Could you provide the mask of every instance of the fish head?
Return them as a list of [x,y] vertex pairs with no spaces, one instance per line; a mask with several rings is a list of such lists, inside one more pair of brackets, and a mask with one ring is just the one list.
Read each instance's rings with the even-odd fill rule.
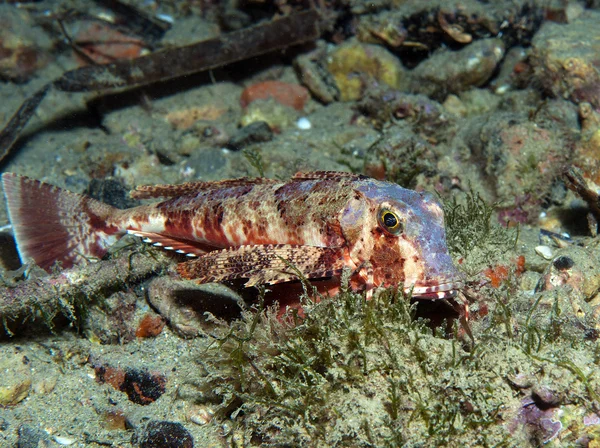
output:
[[448,250],[446,241],[443,210],[439,202],[429,193],[409,190],[392,183],[373,180],[367,180],[356,188],[356,193],[342,212],[339,220],[353,263],[358,267],[363,266],[372,272],[372,281],[374,287],[390,287],[403,284],[406,292],[411,291],[414,297],[429,298],[443,298],[453,296],[463,285],[463,274],[456,269]]

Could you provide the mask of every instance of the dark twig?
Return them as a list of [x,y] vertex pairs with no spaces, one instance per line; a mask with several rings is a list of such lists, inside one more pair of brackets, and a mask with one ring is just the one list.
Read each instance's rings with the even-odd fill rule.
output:
[[277,50],[317,39],[320,35],[318,11],[309,10],[256,26],[237,31],[190,45],[159,51],[131,60],[120,60],[107,64],[84,67],[64,73],[61,77],[41,89],[33,96],[25,101],[0,134],[0,160],[4,158],[26,124],[51,87],[64,92],[83,92],[102,91],[119,88],[136,87],[212,69]]
[[23,103],[4,128],[0,133],[0,161],[5,156],[18,137],[20,133],[36,110],[38,106],[45,97],[51,86],[51,84],[47,84],[39,90],[33,95],[23,102]]
[[566,186],[580,196],[583,200],[587,202],[590,207],[591,212],[595,215],[600,218],[600,195],[593,189],[589,187],[580,169],[574,166],[570,166],[565,170],[564,175]]

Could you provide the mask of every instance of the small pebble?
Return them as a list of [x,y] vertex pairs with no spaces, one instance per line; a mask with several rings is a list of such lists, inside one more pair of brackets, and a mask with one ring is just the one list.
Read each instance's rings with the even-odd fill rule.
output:
[[583,422],[585,426],[595,425],[599,425],[600,423],[600,417],[598,414],[592,413],[587,415],[583,417]]
[[257,121],[249,124],[238,130],[235,135],[231,138],[227,144],[227,147],[231,150],[240,150],[247,146],[256,143],[266,142],[273,139],[273,132],[267,122],[263,121]]
[[160,13],[155,16],[160,20],[166,22],[170,24],[174,24],[175,20],[174,19],[171,15]]
[[548,246],[542,245],[535,247],[535,252],[539,255],[548,260],[552,259],[553,255],[552,249]]
[[311,129],[312,125],[309,119],[305,117],[302,117],[298,119],[296,124],[297,128],[303,130],[307,130]]
[[571,268],[574,266],[574,262],[570,257],[566,256],[561,256],[556,258],[553,262],[554,267],[559,270],[566,270]]
[[194,448],[193,437],[184,426],[177,422],[161,421],[150,421],[139,438],[139,448]]
[[71,445],[75,443],[75,440],[71,438],[59,436],[55,436],[54,439],[59,445],[67,446]]

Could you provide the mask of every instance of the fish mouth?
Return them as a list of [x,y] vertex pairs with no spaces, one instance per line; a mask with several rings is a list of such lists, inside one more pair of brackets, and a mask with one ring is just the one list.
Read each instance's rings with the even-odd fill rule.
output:
[[456,296],[458,291],[464,287],[464,281],[460,279],[455,279],[441,283],[425,285],[421,285],[415,284],[415,285],[405,289],[405,293],[411,293],[413,298],[426,299],[444,299],[454,297]]

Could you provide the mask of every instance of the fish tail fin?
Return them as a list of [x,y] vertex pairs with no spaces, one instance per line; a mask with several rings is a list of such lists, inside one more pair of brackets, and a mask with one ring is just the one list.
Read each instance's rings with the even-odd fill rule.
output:
[[31,259],[39,266],[48,271],[58,261],[63,268],[68,268],[85,259],[102,257],[107,251],[108,247],[116,241],[118,235],[123,230],[110,223],[118,209],[83,195],[76,194],[39,181],[11,173],[3,173],[2,180],[9,215],[21,260],[24,263]]

